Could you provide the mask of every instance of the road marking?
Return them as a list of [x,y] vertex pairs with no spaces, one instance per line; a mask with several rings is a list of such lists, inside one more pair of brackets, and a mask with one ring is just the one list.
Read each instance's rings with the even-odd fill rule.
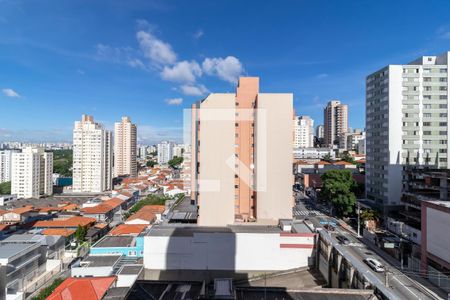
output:
[[[412,295],[418,299],[422,299],[416,295],[413,291],[404,284],[397,278],[394,275],[396,274],[393,274],[392,278],[393,276],[393,280],[394,279],[402,286],[408,290]],[[419,289],[418,291],[420,292]]]

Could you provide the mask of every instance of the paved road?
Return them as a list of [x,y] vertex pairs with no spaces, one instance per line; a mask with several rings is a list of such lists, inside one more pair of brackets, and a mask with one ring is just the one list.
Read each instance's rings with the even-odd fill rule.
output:
[[[356,259],[362,264],[354,267],[364,270],[366,275],[373,280],[378,282],[378,284],[385,285],[386,279],[386,273],[377,273],[363,263],[363,259],[367,257],[373,257],[380,261],[388,270],[388,292],[392,292],[393,299],[425,299],[444,299],[440,297],[433,297],[433,294],[430,294],[427,289],[401,272],[394,264],[391,264],[366,245],[362,239],[357,237],[354,233],[350,232],[339,226],[334,231],[328,232],[333,240],[337,245],[336,247],[346,256],[350,256]],[[306,217],[313,223],[316,228],[324,228],[320,221],[330,221],[338,224],[337,219],[325,215],[326,209],[315,206],[313,202],[307,197],[299,195],[297,204],[294,210],[294,218],[298,219],[302,219]],[[340,245],[335,236],[342,235],[350,239],[350,245]],[[295,212],[302,212],[304,211],[311,211],[315,213],[308,215],[299,214],[295,215]],[[317,211],[321,211],[322,215],[315,215]]]

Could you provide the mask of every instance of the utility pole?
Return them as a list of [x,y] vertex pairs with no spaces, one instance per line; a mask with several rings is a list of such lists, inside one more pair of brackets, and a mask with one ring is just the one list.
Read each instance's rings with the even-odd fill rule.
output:
[[357,202],[357,235],[359,239],[361,237],[360,232],[360,204],[361,203]]

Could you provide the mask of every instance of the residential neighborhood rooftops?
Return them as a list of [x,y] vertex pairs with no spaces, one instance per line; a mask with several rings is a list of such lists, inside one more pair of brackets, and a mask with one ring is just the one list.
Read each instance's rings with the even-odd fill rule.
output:
[[129,217],[126,221],[128,222],[134,220],[139,219],[151,222],[156,218],[156,214],[159,214],[164,212],[165,210],[165,206],[163,205],[147,205],[145,206],[144,206],[138,211],[134,214]]
[[122,255],[89,255],[82,261],[81,266],[82,267],[98,267],[109,266],[113,266],[120,260],[121,256]]
[[72,299],[95,300],[99,300],[103,298],[107,291],[116,281],[117,277],[113,276],[108,277],[95,277],[75,278],[71,277],[67,279],[59,285],[47,299],[48,300],[63,300]]
[[18,253],[32,247],[35,247],[35,244],[31,243],[0,243],[0,260],[3,259],[7,259],[14,256]]
[[63,218],[45,221],[39,221],[35,223],[34,227],[37,228],[69,228],[78,227],[78,225],[83,226],[88,226],[94,224],[96,221],[96,219],[92,218],[77,216],[72,216],[74,217],[67,218]]
[[116,208],[124,203],[124,200],[117,198],[114,198],[104,201],[98,205],[91,207],[86,207],[81,210],[86,214],[102,214],[107,213],[112,210]]

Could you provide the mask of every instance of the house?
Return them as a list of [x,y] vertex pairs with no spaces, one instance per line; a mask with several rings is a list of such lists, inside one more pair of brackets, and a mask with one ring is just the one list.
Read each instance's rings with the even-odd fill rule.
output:
[[72,277],[68,278],[57,287],[47,299],[48,300],[65,300],[69,299],[98,300],[102,299],[110,287],[115,287],[117,276],[109,276],[107,277],[97,277],[75,278]]
[[165,206],[163,205],[147,205],[145,206],[144,206],[138,211],[134,214],[129,217],[125,222],[125,224],[144,224],[148,225],[153,223],[165,210]]
[[5,214],[4,212],[0,217],[0,222],[4,224],[24,223],[28,223],[36,220],[39,219],[39,215],[38,211],[31,206],[26,206],[18,208],[12,210],[8,210]]
[[126,203],[124,200],[117,198],[113,198],[108,200],[102,202],[102,203],[92,207],[86,207],[81,210],[82,214],[86,217],[95,218],[99,222],[104,222],[109,224],[115,220],[121,221],[122,217],[121,212],[126,207]]
[[71,268],[70,272],[72,277],[105,277],[113,275],[114,269],[117,268],[122,257],[122,255],[118,254],[114,254],[110,255],[89,255],[81,261],[79,266]]
[[121,235],[115,236],[111,235],[107,235],[102,238],[90,247],[90,255],[113,255],[120,254],[124,256],[134,258],[138,258],[143,256],[144,246],[144,236],[125,235]]
[[65,238],[61,235],[48,235],[24,233],[25,234],[13,234],[1,242],[7,244],[30,244],[39,243],[43,248],[47,259],[58,260],[62,258],[64,254],[65,242]]
[[61,218],[50,220],[43,221],[39,221],[34,224],[33,228],[38,229],[57,228],[72,229],[76,230],[79,226],[86,227],[90,227],[94,225],[96,221],[96,219],[87,217],[77,216],[72,216],[74,217],[65,218]]

